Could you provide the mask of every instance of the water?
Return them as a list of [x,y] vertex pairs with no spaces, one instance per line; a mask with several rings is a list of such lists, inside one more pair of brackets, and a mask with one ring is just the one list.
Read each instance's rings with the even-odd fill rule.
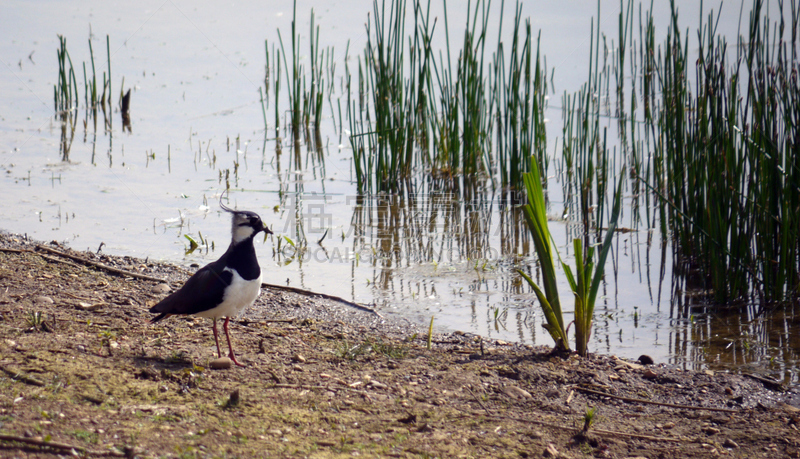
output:
[[[218,210],[217,200],[229,177],[232,204],[260,213],[277,235],[257,248],[267,281],[337,295],[427,324],[433,315],[437,326],[505,340],[536,344],[552,344],[533,296],[515,270],[533,265],[532,250],[519,224],[519,213],[478,184],[473,199],[452,195],[424,185],[412,200],[385,196],[366,198],[356,196],[350,149],[326,100],[322,128],[322,158],[302,145],[299,168],[287,143],[276,157],[274,140],[265,141],[258,88],[264,84],[264,38],[277,45],[277,27],[285,40],[290,40],[291,2],[245,2],[232,4],[175,2],[116,5],[112,10],[103,3],[7,2],[0,23],[0,107],[0,181],[2,228],[43,240],[59,240],[78,250],[103,248],[103,252],[176,262],[185,265],[206,263],[223,253],[229,239],[229,217]],[[676,317],[669,259],[663,260],[661,235],[642,228],[634,233],[619,233],[598,304],[590,350],[634,358],[644,354],[688,368],[740,369],[763,372],[797,383],[799,325],[789,317],[751,318],[708,316],[700,310],[685,320]],[[548,2],[524,7],[522,17],[531,17],[533,31],[542,30],[541,47],[554,76],[555,94],[547,111],[549,152],[561,132],[561,111],[555,102],[563,91],[575,92],[586,79],[590,22],[597,8],[584,2]],[[123,133],[119,112],[113,113],[111,134],[99,130],[94,144],[91,126],[84,141],[82,90],[84,61],[90,67],[88,42],[91,33],[98,79],[106,68],[105,36],[110,35],[113,106],[122,88],[132,90],[132,133]],[[329,2],[315,10],[323,47],[333,46],[337,63],[333,104],[340,95],[344,51],[349,41],[351,71],[367,40],[364,26],[372,1]],[[53,86],[57,78],[57,34],[65,35],[81,93],[81,109],[68,163],[60,160],[60,126],[53,118]],[[577,230],[560,218],[564,206],[556,178],[551,178],[551,229],[560,252],[571,265],[569,242]],[[300,2],[296,5],[304,62],[307,66],[309,13],[315,2]],[[605,1],[601,8],[601,30],[615,38],[619,3]],[[721,34],[736,36],[739,8],[724,8],[720,22]],[[450,34],[460,37],[465,11],[450,7]],[[680,7],[685,27],[696,28],[697,7],[689,2]],[[668,20],[667,5],[656,5],[657,33],[663,34]],[[564,276],[559,277],[562,304],[569,310],[572,303]],[[186,255],[187,235],[209,244]],[[291,245],[305,239],[309,244],[301,252]]]

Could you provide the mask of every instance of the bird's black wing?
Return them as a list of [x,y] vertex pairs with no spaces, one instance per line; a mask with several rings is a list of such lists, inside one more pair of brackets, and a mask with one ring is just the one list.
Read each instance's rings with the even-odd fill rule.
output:
[[225,264],[219,260],[198,270],[181,288],[164,299],[150,309],[150,313],[175,314],[194,314],[214,308],[222,302],[225,289],[232,281],[232,272],[223,270]]

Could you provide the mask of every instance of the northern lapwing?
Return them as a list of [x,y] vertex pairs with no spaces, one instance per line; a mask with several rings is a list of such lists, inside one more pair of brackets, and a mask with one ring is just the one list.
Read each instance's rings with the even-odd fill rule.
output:
[[216,261],[206,265],[189,278],[183,286],[151,308],[149,312],[159,314],[149,322],[154,323],[172,315],[185,315],[189,314],[213,319],[213,331],[219,358],[221,356],[216,319],[224,317],[224,330],[229,344],[229,357],[237,366],[245,366],[236,360],[229,333],[229,322],[231,317],[236,317],[254,303],[260,292],[261,280],[261,271],[257,259],[253,241],[257,233],[264,231],[265,237],[272,233],[255,212],[234,210],[225,206],[220,199],[220,205],[222,209],[232,214],[232,241],[226,252]]

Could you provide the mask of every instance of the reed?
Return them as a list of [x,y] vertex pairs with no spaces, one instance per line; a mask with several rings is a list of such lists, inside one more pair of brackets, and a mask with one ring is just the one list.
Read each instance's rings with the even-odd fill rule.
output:
[[57,120],[60,121],[61,129],[60,150],[62,161],[69,161],[69,154],[74,137],[77,120],[76,112],[78,105],[78,89],[73,65],[66,46],[66,38],[59,34],[59,47],[57,51],[59,69],[59,73],[56,86],[54,84],[54,106]]
[[[601,2],[597,3],[597,18],[591,21],[587,80],[576,94],[562,96],[563,137],[562,150],[562,168],[567,176],[563,183],[566,208],[570,217],[582,224],[583,247],[589,247],[593,239],[599,242],[608,210],[606,204],[609,198],[608,185],[611,171],[619,166],[614,166],[615,154],[608,149],[608,127],[601,122],[601,118],[613,117],[609,110],[611,68],[607,61],[609,54],[605,36],[601,34],[599,24]],[[625,115],[622,107],[618,105],[613,116],[620,120],[624,120]],[[617,86],[616,95],[622,94],[622,89]],[[622,80],[621,70],[616,75]],[[619,62],[625,62],[620,53]],[[619,32],[625,33],[622,24]],[[620,23],[625,21],[620,16]]]
[[293,3],[293,15],[291,25],[291,51],[292,63],[290,76],[290,67],[286,61],[286,52],[280,31],[278,29],[278,34],[287,80],[290,84],[288,93],[290,104],[290,119],[292,136],[296,151],[299,147],[300,143],[300,130],[302,115],[301,105],[302,103],[302,78],[303,70],[300,64],[300,54],[299,45],[300,37],[296,30],[296,0]]
[[[386,1],[381,5],[375,0],[373,4],[374,15],[367,22],[367,44],[363,56],[359,58],[359,71],[358,78],[359,98],[358,107],[350,98],[351,116],[351,142],[354,152],[354,162],[359,190],[363,192],[400,191],[410,176],[415,158],[415,132],[419,112],[417,101],[423,81],[418,73],[426,57],[420,57],[420,53],[428,54],[422,46],[423,35],[416,28],[413,37],[409,37],[409,49],[405,44],[406,0],[393,0],[386,11]],[[419,10],[415,7],[415,18]],[[407,70],[411,77],[405,77]]]
[[800,285],[800,224],[796,216],[800,206],[800,171],[797,152],[800,100],[796,75],[800,67],[797,60],[798,15],[793,4],[790,31],[786,30],[784,18],[772,25],[763,1],[755,0],[751,11],[747,38],[741,36],[735,48],[733,62],[728,62],[728,41],[716,34],[716,20],[712,11],[697,32],[699,53],[694,70],[694,89],[689,78],[688,38],[681,37],[677,12],[673,4],[672,19],[657,72],[663,101],[649,100],[650,105],[661,107],[651,124],[656,134],[660,170],[667,172],[664,189],[657,187],[673,240],[678,271],[698,279],[697,287],[712,289],[716,303],[725,304],[739,299],[753,298],[763,305],[797,299]]
[[[430,19],[430,3],[415,2],[413,8],[414,31],[405,35],[406,0],[373,3],[373,19],[367,23],[368,43],[358,70],[358,102],[354,98],[356,93],[348,91],[348,106],[356,179],[362,192],[396,191],[404,189],[414,170],[450,179],[455,185],[459,178],[490,178],[506,189],[522,189],[521,170],[526,170],[532,152],[543,174],[546,170],[544,112],[547,91],[546,72],[537,48],[534,57],[530,22],[526,20],[523,32],[520,4],[516,5],[510,51],[506,51],[500,26],[494,51],[487,47],[487,33],[492,16],[490,2],[481,0],[467,3],[467,18],[459,52],[452,51],[447,13],[447,3],[443,1],[445,50],[433,50],[431,44],[437,21]],[[493,55],[491,64],[485,58],[490,51]],[[500,25],[504,5],[500,7]],[[496,131],[496,148],[493,140]]]
[[67,50],[66,38],[60,35],[58,35],[60,44],[57,51],[58,65],[59,66],[57,83],[54,87],[54,106],[56,114],[60,116],[77,108],[78,89],[72,61]]
[[495,115],[497,135],[496,150],[497,170],[502,188],[521,189],[523,183],[520,171],[530,170],[531,153],[541,175],[546,175],[548,160],[546,153],[546,134],[544,113],[547,91],[546,66],[542,64],[539,48],[540,33],[537,39],[534,59],[530,19],[526,19],[524,36],[520,32],[521,16],[521,5],[517,3],[515,12],[511,46],[509,57],[506,62],[503,43],[499,37],[493,61],[494,77],[492,87],[492,97],[496,111]]

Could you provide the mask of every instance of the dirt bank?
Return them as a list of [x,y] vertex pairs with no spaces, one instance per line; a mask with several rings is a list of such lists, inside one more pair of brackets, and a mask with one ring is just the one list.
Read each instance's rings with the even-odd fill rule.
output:
[[[48,251],[17,236],[0,233],[0,457],[48,457],[73,454],[140,457],[549,457],[671,458],[722,455],[734,457],[800,457],[800,396],[768,381],[740,375],[687,372],[658,365],[644,366],[599,354],[587,359],[550,355],[547,348],[491,342],[465,334],[436,335],[427,349],[427,330],[401,320],[391,320],[330,298],[271,288],[264,289],[254,309],[230,327],[244,368],[213,370],[208,365],[217,356],[208,319],[174,317],[150,326],[148,306],[164,296],[164,287],[146,277],[168,280],[174,288],[189,276],[182,268],[123,257],[99,256],[47,244]],[[52,249],[78,257],[67,258]]]

